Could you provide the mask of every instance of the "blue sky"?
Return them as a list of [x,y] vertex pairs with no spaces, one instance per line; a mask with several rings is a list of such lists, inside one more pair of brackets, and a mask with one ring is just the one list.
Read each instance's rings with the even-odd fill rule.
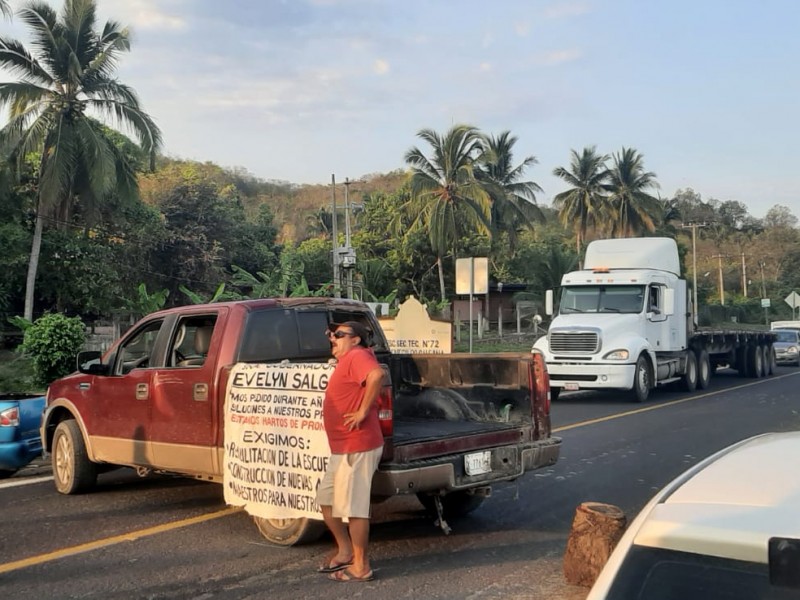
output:
[[[302,183],[328,183],[332,173],[340,180],[403,168],[405,151],[421,142],[415,135],[423,127],[443,132],[456,123],[469,123],[490,134],[508,130],[517,136],[517,162],[531,154],[540,162],[526,174],[545,189],[538,202],[548,204],[565,186],[551,174],[555,166],[568,166],[570,150],[593,145],[606,154],[631,146],[644,154],[646,168],[656,173],[662,197],[671,197],[677,189],[691,187],[704,198],[744,202],[753,216],[761,217],[775,204],[785,205],[800,217],[799,120],[800,3],[795,0],[451,0],[98,0],[101,19],[113,18],[132,27],[134,46],[120,65],[119,78],[139,91],[144,107],[163,128],[166,154],[244,168],[259,177]],[[26,40],[23,29],[7,22],[0,25],[3,34]]]

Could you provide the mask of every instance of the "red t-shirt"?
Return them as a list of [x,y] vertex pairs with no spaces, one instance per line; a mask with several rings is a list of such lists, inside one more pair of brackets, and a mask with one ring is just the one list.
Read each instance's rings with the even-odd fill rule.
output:
[[357,429],[349,430],[344,423],[344,415],[358,410],[364,396],[367,375],[374,369],[380,366],[372,350],[357,345],[340,358],[328,382],[323,405],[323,421],[332,454],[344,454],[367,451],[383,446],[383,438],[378,418],[377,402],[373,403],[365,419]]

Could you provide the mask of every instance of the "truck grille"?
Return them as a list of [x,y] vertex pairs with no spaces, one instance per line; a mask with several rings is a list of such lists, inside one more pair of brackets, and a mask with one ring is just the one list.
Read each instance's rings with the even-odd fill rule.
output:
[[557,332],[555,331],[550,333],[549,340],[550,351],[553,353],[586,354],[596,353],[599,349],[599,335],[594,332]]

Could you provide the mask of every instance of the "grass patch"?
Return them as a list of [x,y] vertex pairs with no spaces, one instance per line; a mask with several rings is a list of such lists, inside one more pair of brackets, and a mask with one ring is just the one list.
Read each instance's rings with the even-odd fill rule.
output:
[[6,350],[0,350],[0,393],[34,393],[43,394],[44,392],[40,385],[35,384],[33,363],[31,359],[15,352]]

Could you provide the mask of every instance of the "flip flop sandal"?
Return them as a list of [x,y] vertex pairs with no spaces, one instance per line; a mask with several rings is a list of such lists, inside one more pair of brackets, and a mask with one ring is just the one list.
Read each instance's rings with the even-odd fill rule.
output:
[[347,568],[329,574],[329,579],[339,582],[365,582],[372,581],[374,578],[373,570],[368,571],[366,574],[360,577],[355,575]]
[[321,573],[325,574],[330,573],[334,573],[343,570],[352,565],[352,560],[344,563],[333,563],[332,561],[326,565],[321,565],[318,569],[318,573]]

